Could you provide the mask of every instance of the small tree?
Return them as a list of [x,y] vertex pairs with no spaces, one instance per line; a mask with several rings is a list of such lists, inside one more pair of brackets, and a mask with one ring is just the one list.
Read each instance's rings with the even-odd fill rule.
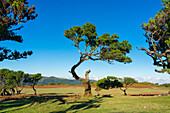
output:
[[[23,89],[23,83],[25,76],[25,75],[23,71],[11,71],[11,73],[13,77],[12,76],[13,82],[13,83],[15,86],[17,93],[18,94],[20,94]],[[20,88],[19,89],[19,87],[20,87]]]
[[[28,7],[30,6],[26,5],[28,4],[27,0],[0,0],[0,41],[4,41],[8,40],[15,41],[21,43],[24,41],[20,35],[16,35],[16,33],[15,31],[19,30],[24,26],[17,26],[21,23],[26,23],[27,21],[35,19],[37,16],[37,14],[35,14],[35,6]],[[32,54],[32,51],[25,51],[22,53],[15,51],[13,52],[5,47],[0,47],[0,61],[1,61],[5,60],[3,59],[14,60],[22,58],[27,58],[27,56]]]
[[20,93],[23,89],[23,88],[24,72],[22,71],[15,71],[7,69],[1,69],[0,72],[0,76],[1,80],[0,78],[1,86],[0,84],[1,88],[1,95],[5,95],[6,92],[8,94],[6,95],[11,95],[8,91],[10,89],[12,91],[12,95],[15,93],[15,89],[13,88],[16,88],[17,94],[21,94]]
[[28,82],[32,84],[32,88],[33,88],[35,96],[37,94],[36,91],[35,86],[37,83],[42,77],[40,73],[36,73],[38,74],[33,74],[31,75],[27,74],[26,73],[24,82]]
[[156,15],[153,19],[151,18],[150,18],[148,23],[143,23],[142,27],[145,31],[146,33],[143,35],[147,38],[146,42],[149,44],[149,48],[148,49],[141,47],[141,50],[145,51],[147,55],[148,55],[152,58],[154,62],[153,64],[159,67],[162,67],[162,69],[160,70],[155,69],[156,72],[162,73],[167,72],[170,74],[170,0],[162,0],[163,4],[162,2],[163,7]]
[[[89,83],[89,73],[91,72],[90,70],[86,71],[85,75],[85,79],[81,78],[76,74],[75,69],[82,63],[87,60],[91,60],[94,61],[98,60],[105,61],[109,63],[111,63],[114,61],[122,62],[124,63],[128,63],[132,62],[131,58],[126,56],[126,53],[129,53],[131,49],[131,45],[127,42],[129,41],[124,40],[121,42],[118,41],[119,36],[117,34],[113,34],[111,37],[109,33],[102,34],[104,35],[98,37],[97,34],[95,25],[94,25],[90,23],[85,23],[87,24],[82,25],[82,27],[78,26],[73,26],[75,27],[68,29],[70,30],[65,30],[64,36],[66,36],[69,40],[73,41],[73,46],[75,46],[78,50],[80,54],[80,58],[77,64],[72,67],[70,72],[76,80],[77,80],[81,81],[84,85],[85,89],[85,93],[84,96],[92,96],[91,91],[91,86]],[[83,45],[84,43],[84,51],[80,45],[81,41]]]
[[129,86],[135,83],[137,83],[137,81],[133,78],[128,77],[124,77],[122,80],[123,84],[124,82],[124,87],[126,88],[122,89],[120,86],[120,88],[124,93],[125,97],[127,94],[126,92]]
[[96,91],[98,92],[97,96],[101,95],[100,94],[100,92],[102,89],[106,89],[106,90],[114,88],[123,87],[123,84],[122,83],[118,81],[117,77],[111,76],[107,76],[107,78],[104,78],[97,81],[96,84],[97,86],[95,90]]

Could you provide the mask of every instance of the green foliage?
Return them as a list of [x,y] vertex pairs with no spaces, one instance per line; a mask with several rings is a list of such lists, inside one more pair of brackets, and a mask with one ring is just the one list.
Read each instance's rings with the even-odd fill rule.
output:
[[38,74],[33,74],[31,75],[27,74],[26,73],[24,82],[27,82],[32,84],[33,86],[37,84],[37,83],[42,77],[40,73],[36,73]]
[[[7,69],[1,69],[0,72],[0,88],[2,89],[7,88],[8,84],[10,81],[8,80],[8,76],[10,71]],[[6,82],[7,80],[7,84]]]
[[138,83],[138,81],[137,81],[133,78],[127,77],[125,77],[118,80],[122,81],[122,83],[123,83],[125,88],[123,90],[120,86],[120,90],[122,90],[123,91],[125,96],[127,95],[126,90],[127,90],[129,85],[131,85],[135,83]]
[[142,48],[146,53],[148,55],[153,59],[154,63],[154,65],[161,67],[162,67],[162,70],[154,70],[157,72],[162,73],[166,72],[170,73],[170,20],[170,0],[162,0],[162,4],[163,8],[159,11],[157,13],[154,18],[150,18],[148,23],[143,23],[142,28],[147,32],[143,35],[147,38],[146,42],[149,44],[149,48],[148,49],[144,48]]
[[[17,94],[20,94],[21,90],[22,92],[23,83],[25,82],[29,82],[33,84],[34,85],[36,84],[39,79],[41,79],[41,75],[40,73],[34,74],[31,76],[28,75],[30,74],[26,74],[22,71],[15,71],[7,69],[0,69],[0,87],[1,91],[3,90],[4,91],[4,89],[7,93],[8,92],[7,90],[9,89],[13,89],[13,91],[15,91],[14,88],[16,88]],[[4,93],[4,92],[1,92],[1,95],[5,94]]]
[[[73,77],[77,80],[81,81],[85,85],[86,83],[85,90],[85,95],[92,95],[91,92],[91,85],[87,82],[85,81],[88,80],[88,74],[92,71],[86,71],[86,79],[87,80],[81,78],[76,74],[75,69],[83,62],[87,60],[91,60],[94,61],[98,60],[105,61],[109,63],[113,63],[113,61],[128,63],[132,62],[131,58],[127,56],[126,57],[126,53],[129,53],[131,49],[132,49],[130,44],[126,41],[125,40],[121,42],[118,41],[119,36],[117,34],[113,34],[111,37],[109,33],[106,33],[101,36],[98,36],[97,32],[96,31],[96,27],[94,24],[90,23],[85,23],[82,27],[78,26],[75,26],[67,30],[65,30],[64,36],[68,38],[69,40],[73,41],[73,45],[77,48],[80,54],[81,54],[80,59],[78,63],[72,67],[70,73],[72,73]],[[108,87],[107,85],[105,86],[102,85],[101,87],[103,87],[107,89]],[[80,45],[81,41],[83,46],[80,47]],[[105,84],[108,84],[107,81]],[[82,49],[83,47],[83,51]]]
[[55,85],[55,83],[50,83],[47,85]]
[[97,81],[96,84],[97,86],[96,91],[98,91],[102,89],[106,89],[107,90],[111,88],[114,88],[123,87],[123,84],[122,83],[118,81],[117,77],[111,76],[107,76],[107,78],[104,78]]
[[159,86],[170,87],[170,83],[166,83]]
[[18,71],[14,72],[16,71],[11,71],[11,74],[13,74],[13,79],[15,80],[13,80],[16,85],[20,87],[21,85],[21,81],[23,81],[24,77],[25,76],[23,71]]
[[[37,14],[35,14],[35,6],[30,7],[26,4],[28,4],[27,0],[0,0],[0,36],[0,41],[4,41],[8,40],[15,41],[21,43],[23,42],[22,36],[18,35],[17,35],[15,31],[19,30],[24,27],[23,26],[19,26],[20,23],[26,23],[27,21],[35,19],[37,16]],[[22,58],[28,58],[26,57],[32,54],[32,51],[25,51],[22,53],[21,53],[17,51],[13,51],[13,52],[5,47],[0,47],[0,61],[2,61],[6,59],[10,60],[14,60]]]
[[40,73],[36,73],[38,74],[31,74],[33,75],[25,74],[25,77],[24,82],[29,83],[31,84],[34,91],[35,96],[37,93],[36,94],[36,89],[34,87],[37,83],[42,77]]
[[[15,87],[17,91],[17,95],[18,94],[22,91],[18,89],[18,87],[22,87],[23,85],[24,76],[24,72],[22,71],[15,71],[7,69],[0,69],[0,79],[1,77],[0,82],[1,86],[0,84],[1,89],[7,90],[9,89],[13,89],[13,91]],[[0,92],[2,93],[4,92]],[[0,94],[2,95],[4,94]]]
[[58,83],[55,85],[67,85],[64,83]]
[[[65,35],[68,39],[73,41],[75,47],[77,47],[81,55],[82,60],[86,60],[90,59],[94,61],[97,60],[107,61],[107,62],[111,63],[114,61],[128,63],[132,62],[131,58],[126,56],[126,53],[129,53],[132,48],[128,41],[124,40],[121,42],[118,41],[119,36],[116,34],[111,35],[108,33],[103,34],[102,36],[98,36],[97,34],[95,25],[90,23],[85,23],[87,24],[82,25],[82,27],[78,26],[75,26],[67,30],[65,30],[64,37]],[[81,42],[84,44],[85,50],[81,50],[81,49],[79,46]]]
[[138,83],[134,78],[126,77],[123,78],[123,83],[126,85],[131,85],[135,83]]

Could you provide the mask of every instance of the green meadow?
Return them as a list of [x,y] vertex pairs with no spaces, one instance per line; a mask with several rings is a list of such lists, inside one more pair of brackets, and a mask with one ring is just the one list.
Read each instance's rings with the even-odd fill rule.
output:
[[[93,98],[84,97],[82,96],[84,89],[83,87],[69,87],[69,86],[66,88],[37,88],[37,93],[46,96],[40,96],[34,97],[36,96],[18,98],[8,99],[8,98],[0,100],[0,112],[15,113],[70,113],[77,113],[75,112],[82,113],[124,113],[122,112],[129,113],[163,113],[170,113],[170,96],[123,96],[123,92],[119,89],[102,90],[101,93],[102,96],[96,97],[96,95],[95,88],[92,88],[92,92],[94,96]],[[170,89],[170,88],[158,87],[151,87],[149,88],[129,88],[127,91],[128,94],[163,94],[167,93]],[[21,96],[22,95],[32,95],[33,93],[32,89],[30,88],[25,88],[22,92]]]

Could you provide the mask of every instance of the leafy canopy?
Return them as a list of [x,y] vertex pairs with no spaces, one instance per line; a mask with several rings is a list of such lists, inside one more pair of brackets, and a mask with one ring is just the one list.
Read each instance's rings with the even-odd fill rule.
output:
[[[35,6],[33,6],[29,7],[28,4],[27,0],[0,0],[0,41],[4,41],[8,40],[15,41],[21,43],[23,42],[22,36],[16,34],[16,31],[21,29],[23,26],[21,25],[19,26],[20,23],[26,23],[27,21],[35,19],[35,18],[39,15],[35,14]],[[3,59],[14,60],[22,58],[27,58],[27,56],[32,54],[32,51],[25,51],[22,53],[15,51],[13,52],[5,47],[0,47],[0,61],[1,61],[5,60]]]
[[144,50],[148,56],[149,55],[153,60],[155,65],[164,69],[160,70],[155,69],[156,72],[158,72],[162,73],[167,72],[170,74],[170,0],[162,0],[162,4],[163,8],[159,11],[157,13],[154,18],[150,18],[148,23],[143,23],[142,27],[145,31],[144,37],[145,36],[147,40],[145,41],[149,44],[149,48],[148,49],[141,47],[141,50]]
[[1,88],[9,89],[10,88],[21,87],[23,84],[24,76],[24,72],[22,71],[15,71],[7,69],[0,69],[0,84]]
[[[121,42],[118,41],[119,37],[117,34],[110,35],[109,33],[106,33],[99,37],[96,31],[96,27],[95,25],[90,23],[85,23],[87,24],[82,25],[82,27],[78,26],[75,26],[67,30],[65,30],[64,37],[65,35],[68,39],[73,41],[73,45],[78,48],[79,53],[80,52],[82,61],[90,59],[94,61],[97,60],[107,61],[108,63],[112,63],[114,60],[120,62],[128,63],[132,62],[131,58],[127,56],[126,57],[126,53],[129,53],[131,49],[131,45],[127,42],[129,41],[124,40]],[[84,51],[82,45],[80,49],[80,43],[84,44]]]
[[31,85],[36,85],[38,81],[42,78],[41,73],[36,73],[38,74],[31,74],[33,75],[25,74],[25,78],[24,82],[27,82],[33,84]]
[[104,78],[97,81],[96,84],[97,86],[96,91],[103,89],[107,89],[107,90],[111,88],[114,88],[123,87],[123,84],[122,83],[118,81],[117,77],[111,76],[107,76],[107,78]]
[[138,82],[138,80],[137,82],[134,78],[128,77],[124,77],[123,79],[123,83],[126,85],[124,86],[131,85]]

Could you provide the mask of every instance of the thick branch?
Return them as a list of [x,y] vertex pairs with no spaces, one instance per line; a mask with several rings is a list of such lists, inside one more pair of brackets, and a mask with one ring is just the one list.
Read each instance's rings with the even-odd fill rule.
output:
[[123,89],[120,87],[120,90],[125,91],[127,90],[127,88]]
[[86,44],[85,48],[85,52],[88,53],[87,50],[88,44]]
[[[160,36],[159,39],[154,43],[156,43],[162,39],[165,35],[166,31],[167,33],[167,28],[163,33],[163,35],[162,36],[158,35]],[[159,32],[159,34],[160,34],[160,33]]]
[[155,69],[155,72],[162,73],[164,73],[166,70],[165,69],[159,70]]
[[162,56],[166,57],[170,57],[170,55],[166,55],[166,52],[167,54],[170,50],[167,50],[165,53],[159,54],[157,52],[153,51],[149,51],[148,49],[141,47],[141,49],[137,48],[139,50],[143,50],[147,52],[149,54],[154,54],[159,57],[163,57]]
[[101,58],[93,58],[90,56],[89,55],[89,59],[94,60],[92,61],[101,60]]
[[80,61],[75,65],[71,68],[71,72],[70,72],[76,80],[82,81],[82,77],[81,79],[76,73],[75,70],[84,60],[83,61],[80,57]]
[[82,55],[82,52],[80,50],[79,45],[75,46],[77,47],[80,54]]
[[152,32],[152,37],[150,37],[151,41],[152,44],[155,52],[156,52],[156,47],[153,41],[153,37],[155,36],[153,36],[156,32],[155,30],[153,34]]

